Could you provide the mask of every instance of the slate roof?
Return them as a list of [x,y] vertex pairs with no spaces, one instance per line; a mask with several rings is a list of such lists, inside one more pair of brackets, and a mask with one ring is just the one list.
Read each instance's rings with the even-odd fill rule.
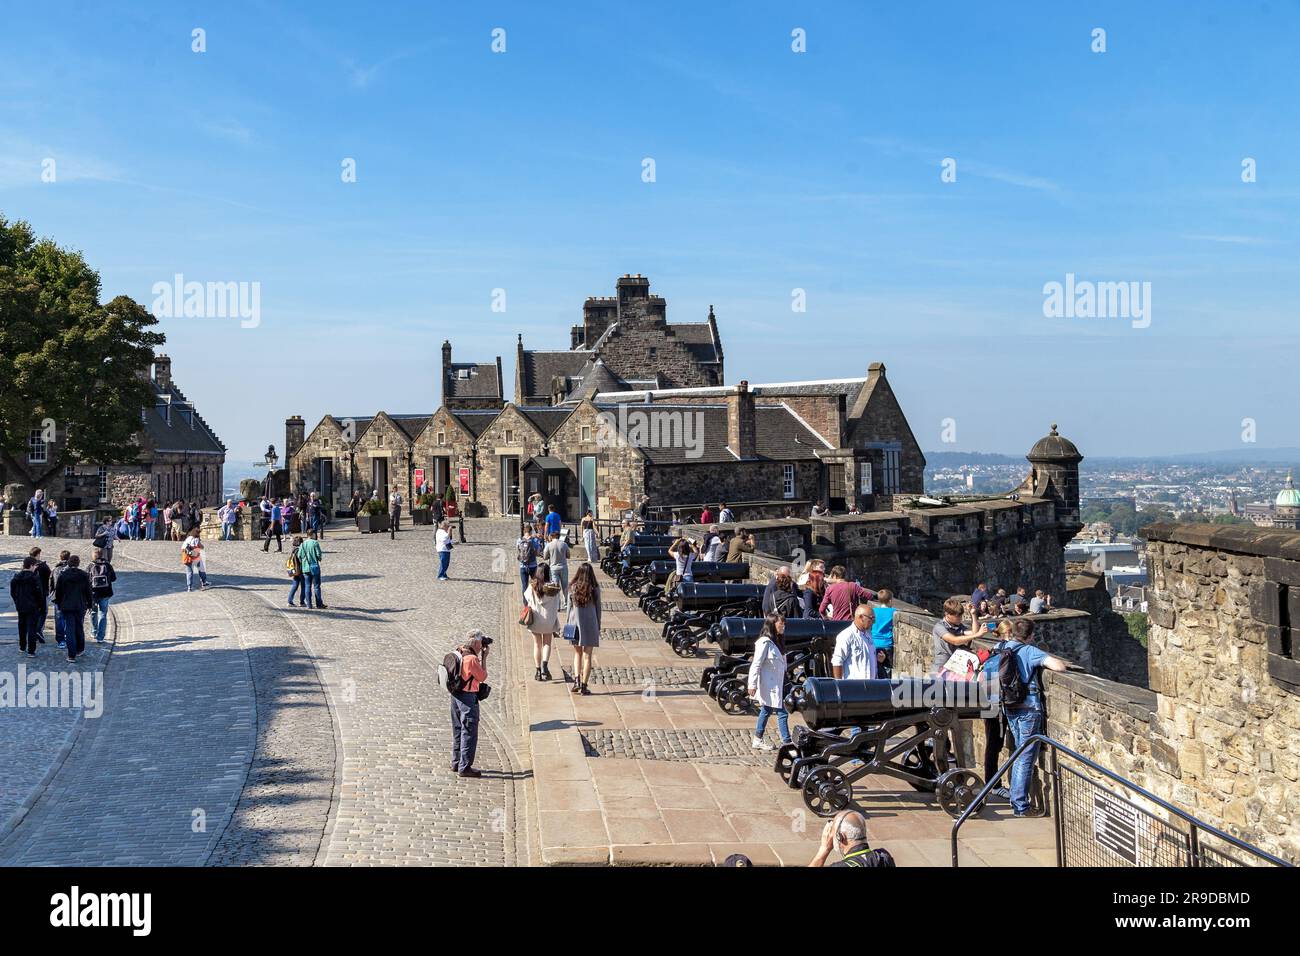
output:
[[568,407],[546,406],[517,406],[517,411],[538,427],[542,434],[549,437],[574,410]]
[[388,415],[413,442],[427,425],[432,418],[432,414],[394,415]]
[[[452,363],[448,368],[448,373],[444,382],[444,400],[451,399],[481,398],[500,399],[502,395],[502,385],[498,376],[498,368],[496,363]],[[468,373],[467,377],[459,377],[462,369]]]
[[523,398],[539,397],[549,400],[552,380],[555,376],[575,376],[579,374],[586,363],[596,356],[592,350],[577,349],[560,351],[524,350],[522,367],[523,377]]
[[703,363],[716,363],[720,361],[712,331],[708,323],[670,323],[667,327],[688,349],[696,360]]
[[[152,381],[156,397],[154,407],[146,410],[143,423],[144,443],[150,448],[157,451],[177,451],[224,455],[226,448],[194,407],[174,383],[167,389],[160,388],[156,381]],[[172,406],[169,424],[165,407],[167,404]]]
[[[733,463],[739,460],[727,447],[728,422],[726,405],[677,405],[655,404],[628,406],[630,414],[642,411],[678,411],[688,414],[700,413],[703,419],[692,419],[689,435],[684,425],[680,433],[691,440],[666,444],[648,444],[639,448],[653,464]],[[755,404],[756,458],[751,460],[789,461],[816,460],[816,450],[827,448],[826,443],[785,405],[761,405]],[[619,404],[597,406],[616,415]],[[699,456],[688,445],[699,445]]]
[[463,410],[448,410],[454,418],[469,430],[476,440],[500,413],[501,409]]

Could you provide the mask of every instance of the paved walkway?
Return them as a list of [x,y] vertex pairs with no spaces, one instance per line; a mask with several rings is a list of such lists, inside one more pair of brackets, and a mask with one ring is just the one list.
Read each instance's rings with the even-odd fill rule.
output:
[[[800,792],[788,788],[774,771],[774,755],[751,750],[754,716],[727,716],[699,686],[699,672],[712,661],[712,653],[682,659],[660,639],[660,627],[649,620],[602,574],[603,595],[612,610],[605,614],[590,697],[568,694],[568,685],[527,684],[531,745],[534,758],[542,862],[549,864],[715,864],[734,852],[745,854],[758,865],[806,865],[815,853],[824,822],[806,809]],[[950,818],[932,795],[915,792],[902,783],[873,775],[857,785],[854,802],[867,814],[870,842],[888,848],[900,865],[950,866]],[[1054,862],[1054,840],[1051,820],[1010,820],[1009,807],[991,809],[962,828],[963,865],[1047,865]],[[768,726],[768,741],[779,744],[774,719]]]
[[[471,542],[456,549],[450,583],[433,582],[432,532],[426,528],[404,532],[395,540],[347,531],[326,538],[324,612],[288,607],[284,558],[247,542],[213,542],[208,549],[211,590],[185,594],[176,544],[120,541],[114,558],[119,577],[105,713],[96,720],[71,712],[6,709],[0,716],[0,735],[10,760],[0,810],[0,864],[281,864],[505,864],[528,861],[527,828],[514,826],[529,780],[515,750],[522,738],[508,692],[485,703],[480,764],[493,769],[482,781],[463,781],[449,773],[450,738],[447,697],[434,683],[435,665],[452,642],[472,627],[496,634],[502,618],[504,548],[515,525],[484,520],[466,523]],[[2,567],[14,567],[31,540],[0,537]],[[492,683],[507,687],[511,654],[491,658]],[[88,557],[85,541],[45,542],[47,554],[67,546]],[[98,648],[77,669],[102,666],[108,651]],[[48,647],[39,665],[59,668]]]

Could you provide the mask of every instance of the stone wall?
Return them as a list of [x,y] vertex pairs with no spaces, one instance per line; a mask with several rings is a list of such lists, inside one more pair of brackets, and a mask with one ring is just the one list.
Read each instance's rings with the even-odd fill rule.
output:
[[1151,688],[1158,694],[1157,718],[1152,721],[1153,792],[1181,804],[1209,822],[1286,857],[1300,859],[1300,641],[1293,639],[1293,626],[1300,629],[1300,533],[1288,530],[1165,523],[1146,528],[1151,575],[1149,644]]
[[752,499],[765,493],[768,499],[779,499],[784,497],[784,468],[787,463],[795,468],[795,488],[791,504],[798,500],[816,500],[820,497],[821,464],[815,460],[788,462],[760,460],[711,463],[690,463],[675,465],[648,463],[646,469],[646,492],[655,503],[669,503],[707,501],[714,502]]

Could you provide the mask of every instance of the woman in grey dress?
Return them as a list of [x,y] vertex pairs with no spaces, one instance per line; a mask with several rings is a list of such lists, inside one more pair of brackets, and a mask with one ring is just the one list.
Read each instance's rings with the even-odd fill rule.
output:
[[599,644],[601,617],[601,596],[592,566],[589,562],[583,562],[578,568],[570,589],[570,598],[565,635],[574,645],[575,658],[573,671],[574,683],[571,692],[589,696],[588,682],[592,666],[593,651]]

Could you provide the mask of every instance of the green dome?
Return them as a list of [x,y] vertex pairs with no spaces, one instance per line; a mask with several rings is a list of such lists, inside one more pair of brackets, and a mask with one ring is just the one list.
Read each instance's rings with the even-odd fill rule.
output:
[[1289,470],[1284,487],[1278,494],[1275,501],[1275,506],[1279,508],[1300,508],[1300,490],[1296,489],[1293,484],[1292,472]]

